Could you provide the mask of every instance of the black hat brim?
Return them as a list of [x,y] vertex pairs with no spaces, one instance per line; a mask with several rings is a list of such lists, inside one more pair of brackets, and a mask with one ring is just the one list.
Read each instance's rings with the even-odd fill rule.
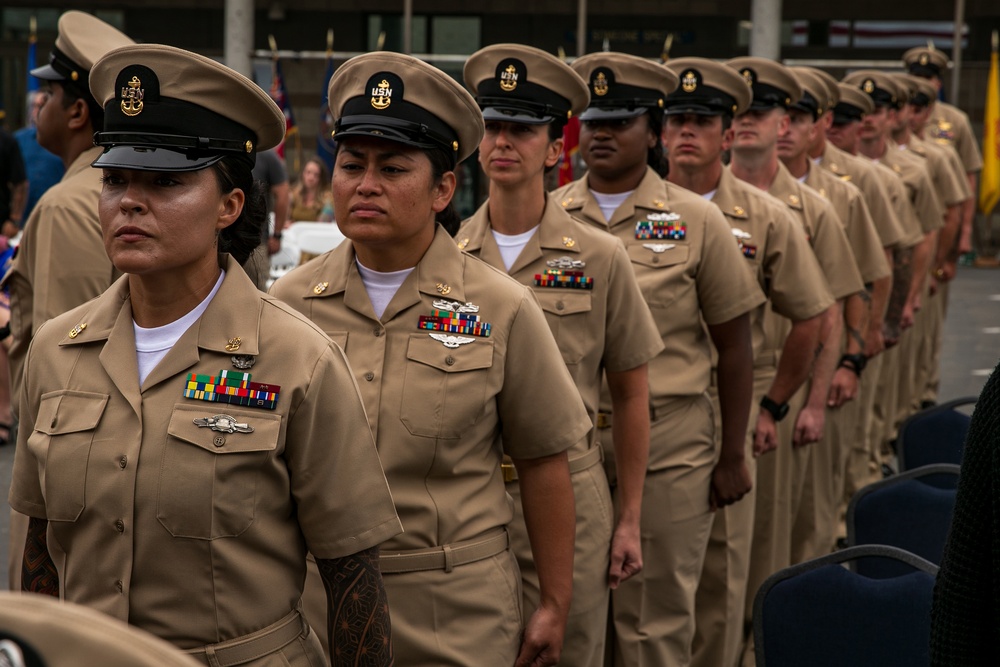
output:
[[67,79],[49,64],[44,65],[30,70],[29,74],[34,77],[42,80],[53,81],[62,81]]
[[718,108],[702,104],[686,103],[676,103],[674,104],[669,104],[665,110],[666,116],[688,114],[706,116],[717,116],[732,115],[731,111],[725,111]]
[[495,121],[516,123],[528,125],[539,125],[548,124],[556,120],[555,116],[539,116],[527,113],[522,109],[510,107],[489,106],[482,108],[483,121]]
[[650,110],[650,107],[642,107],[628,108],[624,107],[616,108],[607,108],[590,106],[580,114],[579,119],[583,121],[620,120],[635,118],[640,116]]
[[121,145],[108,148],[91,164],[92,167],[107,169],[121,169],[145,171],[180,172],[198,171],[214,164],[223,158],[222,154],[205,155],[192,157],[188,153],[162,148],[158,148]]

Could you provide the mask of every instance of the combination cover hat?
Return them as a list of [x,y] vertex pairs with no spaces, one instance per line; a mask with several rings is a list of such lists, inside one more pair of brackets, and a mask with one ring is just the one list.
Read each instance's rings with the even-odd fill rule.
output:
[[856,86],[842,82],[838,84],[840,95],[838,103],[834,107],[834,117],[833,122],[838,125],[862,120],[864,116],[874,111],[874,104],[872,98]]
[[89,94],[88,78],[95,63],[107,53],[117,48],[133,44],[134,41],[118,30],[96,17],[81,11],[71,10],[62,14],[58,21],[58,33],[48,64],[31,70],[30,75],[43,80],[56,81],[85,94]]
[[840,99],[840,93],[839,82],[831,75],[827,72],[818,68],[808,67],[791,67],[790,70],[796,75],[800,72],[811,75],[813,79],[821,82],[824,86],[826,97],[822,104],[825,110],[829,110],[833,109]]
[[571,67],[585,81],[590,93],[590,103],[579,119],[586,121],[625,119],[639,116],[651,109],[663,109],[668,95],[677,87],[678,81],[675,74],[659,65],[639,57],[617,52],[597,52],[573,60]]
[[792,104],[790,108],[811,113],[814,119],[818,119],[829,107],[827,106],[830,96],[826,82],[811,71],[804,68],[788,68],[798,82],[802,91],[802,95],[798,102]]
[[763,58],[750,56],[731,59],[725,64],[739,72],[751,89],[753,97],[749,108],[755,110],[765,110],[778,107],[786,109],[798,102],[803,94],[799,84],[788,68],[774,61]]
[[0,591],[0,664],[15,667],[77,667],[91,665],[106,667],[195,667],[199,663],[168,643],[144,631],[90,608],[38,594],[20,594]]
[[883,106],[898,108],[906,102],[906,94],[898,85],[888,73],[877,70],[865,69],[856,71],[844,77],[843,82],[857,87],[871,98],[876,107]]
[[449,152],[457,164],[471,155],[477,148],[484,134],[483,116],[475,99],[456,81],[446,73],[414,57],[390,52],[380,51],[353,57],[337,70],[329,83],[329,107],[334,120],[334,138],[338,141],[347,137],[373,137],[425,149],[441,148]]
[[946,54],[932,46],[925,47],[914,47],[904,53],[903,60],[909,73],[925,78],[939,77],[942,71],[947,68],[949,60]]
[[103,153],[92,165],[96,167],[160,171],[193,171],[207,167],[227,156],[242,157],[253,166],[256,152],[277,146],[285,134],[285,119],[280,109],[260,87],[248,78],[209,58],[170,46],[158,45],[134,45],[112,51],[94,65],[90,81],[92,93],[105,109],[105,129],[95,134],[95,144],[105,147]]
[[667,98],[665,107],[668,115],[678,114],[719,115],[735,116],[743,113],[749,109],[752,99],[751,88],[740,74],[735,69],[708,59],[692,57],[669,60],[665,67],[679,76],[679,85]]
[[497,44],[483,48],[469,57],[464,68],[465,83],[475,96],[485,120],[506,121],[528,124],[543,124],[555,121],[563,122],[583,111],[590,100],[590,95],[586,84],[575,71],[558,58],[537,48],[518,44]]

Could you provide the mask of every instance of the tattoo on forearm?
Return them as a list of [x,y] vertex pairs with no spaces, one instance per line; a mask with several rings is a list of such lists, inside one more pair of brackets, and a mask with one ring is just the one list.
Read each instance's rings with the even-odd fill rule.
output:
[[863,301],[870,306],[872,299],[872,290],[870,286],[866,286],[866,288],[858,293],[858,295],[861,299]]
[[47,547],[47,520],[31,517],[29,522],[22,565],[22,591],[31,592],[59,597],[59,576]]
[[387,597],[379,568],[379,549],[375,547],[346,557],[335,559],[317,559],[318,568],[325,586],[329,602],[328,636],[332,663],[335,667],[350,665],[386,667],[393,664],[390,621]]
[[912,277],[912,264],[913,248],[897,248],[894,253],[894,263],[893,282],[886,317],[887,322],[898,326],[909,292],[910,284]]
[[859,330],[849,325],[847,327],[848,336],[854,340],[860,347],[863,350],[865,346],[865,341],[863,336]]
[[824,348],[824,342],[819,342],[814,353],[813,361],[815,362],[820,356]]

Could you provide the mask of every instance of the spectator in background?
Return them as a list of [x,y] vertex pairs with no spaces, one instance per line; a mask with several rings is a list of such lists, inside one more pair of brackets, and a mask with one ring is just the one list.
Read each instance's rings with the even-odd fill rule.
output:
[[0,108],[0,219],[3,235],[9,238],[15,235],[20,228],[27,188],[24,165],[19,147],[15,139],[3,126],[5,112]]
[[283,158],[273,149],[257,153],[255,165],[252,170],[253,180],[262,182],[267,196],[268,214],[273,216],[273,227],[268,237],[268,226],[264,227],[262,241],[267,241],[256,248],[248,260],[243,264],[243,268],[259,289],[265,290],[270,276],[270,266],[269,257],[280,250],[282,229],[284,229],[289,209],[289,186],[287,172]]
[[290,207],[288,222],[311,221],[332,222],[334,217],[332,193],[330,187],[330,178],[326,167],[320,159],[314,157],[306,162],[295,185],[291,188]]
[[17,141],[24,164],[28,184],[27,197],[19,227],[22,228],[42,194],[62,179],[65,169],[61,159],[57,156],[40,146],[37,140],[37,119],[39,111],[46,101],[47,94],[42,91],[35,91],[28,94],[29,108],[29,121],[27,125],[13,134]]

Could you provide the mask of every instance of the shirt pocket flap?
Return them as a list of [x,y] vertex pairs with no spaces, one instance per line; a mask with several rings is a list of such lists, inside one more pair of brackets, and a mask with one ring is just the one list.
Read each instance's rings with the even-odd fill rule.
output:
[[340,347],[342,351],[346,351],[349,332],[326,332],[326,335],[335,343]]
[[96,393],[67,390],[61,390],[42,395],[35,423],[35,430],[51,436],[93,430],[99,422],[109,399],[109,395]]
[[[175,406],[168,427],[168,435],[216,454],[233,454],[249,452],[274,450],[277,446],[280,433],[281,419],[280,415],[267,414],[262,411],[241,411],[231,410],[221,411],[227,405],[218,403],[218,413],[210,407],[183,406]],[[199,426],[195,420],[218,418],[224,417],[232,421],[238,430],[231,432],[217,430],[209,426]],[[250,432],[241,432],[248,427],[254,429]]]
[[588,291],[584,292],[579,292],[567,290],[537,289],[534,293],[537,300],[544,311],[557,316],[565,316],[585,312],[589,312],[592,308],[592,293]]
[[[445,372],[460,372],[488,368],[493,365],[493,342],[481,337],[467,336],[460,334],[447,334],[442,332],[430,334],[411,334],[407,351],[407,358]],[[447,336],[445,340],[435,339],[430,336]],[[446,343],[456,345],[450,348]]]
[[643,243],[637,242],[629,245],[627,250],[631,261],[636,264],[652,268],[658,268],[676,265],[687,261],[690,249],[688,245],[684,245],[667,242],[655,241],[650,241]]

